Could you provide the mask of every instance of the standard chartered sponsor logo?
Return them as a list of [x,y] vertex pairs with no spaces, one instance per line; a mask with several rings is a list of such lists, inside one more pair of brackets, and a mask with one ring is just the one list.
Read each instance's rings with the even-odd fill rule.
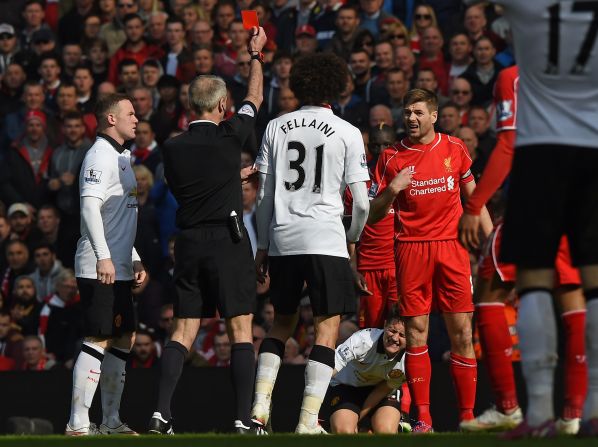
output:
[[433,178],[425,180],[412,180],[411,184],[411,188],[409,191],[410,196],[416,196],[439,193],[454,190],[455,184],[453,176],[446,177]]

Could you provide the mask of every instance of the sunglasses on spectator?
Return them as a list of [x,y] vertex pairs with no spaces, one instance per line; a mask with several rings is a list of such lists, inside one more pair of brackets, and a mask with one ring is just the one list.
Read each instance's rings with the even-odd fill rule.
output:
[[459,90],[452,90],[451,94],[455,95],[463,94],[461,95],[467,95],[471,93],[471,91]]
[[424,19],[427,20],[431,20],[432,18],[433,17],[429,14],[415,14],[415,19],[418,20]]
[[403,34],[394,34],[389,37],[392,39],[405,39],[406,36]]
[[135,4],[118,4],[118,8],[134,8],[135,6]]
[[16,36],[7,33],[3,33],[1,34],[0,35],[0,40],[8,40]]

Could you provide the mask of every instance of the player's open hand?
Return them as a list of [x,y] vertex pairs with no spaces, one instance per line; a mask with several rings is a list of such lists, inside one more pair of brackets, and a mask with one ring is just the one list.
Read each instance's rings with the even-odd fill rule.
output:
[[359,272],[355,270],[353,270],[354,279],[356,286],[358,290],[361,295],[366,295],[370,296],[373,295],[373,291],[372,293],[368,288],[367,282],[366,281],[363,275]]
[[242,186],[248,183],[253,180],[256,176],[258,172],[257,168],[253,166],[245,167],[241,169],[240,174]]
[[265,32],[262,27],[252,27],[249,41],[248,46],[248,50],[250,53],[255,52],[261,52],[267,41],[267,37]]
[[480,216],[478,216],[466,213],[462,214],[459,224],[459,238],[464,247],[469,250],[473,250],[478,249],[480,241],[479,237],[480,221]]
[[402,169],[392,180],[388,186],[395,195],[401,191],[407,188],[411,183],[413,177],[413,173],[408,169]]
[[102,259],[97,261],[96,265],[97,279],[103,284],[109,285],[115,283],[115,269],[113,264],[110,258]]
[[256,252],[255,263],[257,280],[260,284],[264,284],[266,280],[266,276],[268,275],[268,255],[267,250],[262,249],[258,249]]
[[133,288],[136,288],[141,286],[145,280],[147,274],[144,267],[143,263],[140,261],[134,261],[133,264],[134,277],[133,284]]

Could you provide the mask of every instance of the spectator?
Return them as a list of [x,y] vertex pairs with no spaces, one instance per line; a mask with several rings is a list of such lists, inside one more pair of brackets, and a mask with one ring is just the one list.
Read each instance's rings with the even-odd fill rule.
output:
[[352,5],[343,5],[338,10],[335,21],[336,27],[336,31],[326,47],[326,51],[333,52],[348,62],[352,50],[355,42],[359,27],[359,16],[357,8]]
[[307,364],[307,359],[300,352],[300,346],[298,342],[292,337],[287,339],[285,346],[285,350],[283,359],[281,363],[288,364]]
[[139,120],[143,119],[144,120],[151,121],[154,113],[154,106],[153,97],[151,92],[149,88],[140,85],[133,88],[130,93],[136,116]]
[[155,11],[150,14],[148,22],[147,31],[148,40],[153,44],[159,46],[166,44],[166,23],[168,19],[168,14],[163,11]]
[[235,19],[230,25],[228,33],[230,38],[230,43],[225,50],[215,55],[214,59],[215,71],[225,78],[232,78],[237,71],[237,67],[236,63],[237,59],[240,55],[247,54],[247,43],[249,36],[248,31],[245,29],[241,20]]
[[36,207],[43,203],[45,192],[45,185],[44,180],[49,166],[52,150],[49,146],[46,134],[46,116],[42,111],[30,110],[25,116],[25,133],[21,140],[14,143],[12,148],[5,153],[5,159],[2,164],[3,172],[0,181],[0,196],[9,203],[20,202],[27,202]]
[[137,87],[140,83],[140,75],[139,66],[134,59],[124,59],[119,63],[118,70],[118,81],[117,86],[119,91],[127,93],[131,92],[133,88]]
[[296,49],[295,56],[296,58],[315,53],[318,47],[318,41],[316,37],[316,30],[310,25],[304,25],[296,29],[295,35],[296,45]]
[[388,94],[386,101],[391,110],[392,116],[392,121],[397,125],[395,129],[397,133],[401,133],[405,132],[403,124],[403,98],[409,89],[409,85],[403,71],[398,68],[391,68],[386,75],[386,90]]
[[[22,104],[21,100],[23,93],[23,87],[27,78],[27,76],[22,66],[16,63],[9,63],[1,77],[0,92],[0,121],[5,122],[4,120],[7,114],[17,113]],[[4,133],[2,130],[2,126],[0,126],[0,140]]]
[[369,30],[365,29],[359,29],[355,38],[355,42],[353,48],[353,50],[361,49],[365,50],[370,58],[373,58],[373,51],[375,40],[373,34]]
[[483,36],[487,37],[492,40],[493,45],[498,51],[502,51],[505,46],[505,42],[500,37],[490,30],[487,29],[487,19],[484,5],[476,4],[468,7],[465,12],[463,23],[471,42],[475,42]]
[[253,254],[255,256],[257,245],[257,224],[255,212],[257,193],[257,184],[252,181],[242,184],[243,221],[250,241]]
[[42,302],[56,291],[54,286],[57,278],[64,270],[61,261],[56,258],[56,252],[54,246],[48,242],[42,242],[33,249],[33,256],[36,268],[30,276],[34,286],[34,291],[38,302]]
[[0,371],[15,370],[22,362],[23,357],[22,348],[22,344],[23,336],[12,322],[10,314],[0,307]]
[[43,237],[43,241],[51,243],[55,250],[57,257],[65,267],[72,268],[74,264],[74,257],[77,241],[79,237],[79,233],[78,229],[73,227],[67,228],[62,224],[57,208],[49,203],[41,207],[38,212],[37,226]]
[[152,333],[146,330],[136,330],[135,341],[132,348],[128,367],[133,368],[158,368],[160,364],[156,350],[156,345],[153,339]]
[[450,98],[459,108],[459,115],[461,119],[461,125],[468,125],[468,115],[471,102],[473,97],[471,84],[468,80],[462,77],[459,77],[454,80],[450,93]]
[[[274,57],[272,68],[272,77],[269,83],[265,81],[264,90],[264,99],[263,104],[258,113],[258,128],[265,129],[267,122],[278,114],[278,97],[279,93],[282,88],[289,88],[289,82],[291,69],[293,64],[293,60],[290,54],[280,50]],[[259,134],[263,133],[260,130]]]
[[468,124],[475,132],[479,141],[478,148],[481,159],[484,167],[488,159],[496,144],[496,135],[490,127],[491,121],[488,112],[484,107],[478,106],[472,106],[468,115]]
[[[45,53],[53,52],[57,50],[57,45],[55,36],[53,32],[49,29],[45,28],[41,28],[33,33],[31,39],[31,47],[36,55],[40,56]],[[35,64],[38,65],[39,61]]]
[[395,66],[394,54],[392,44],[387,41],[381,41],[376,44],[374,48],[375,74],[374,83],[378,85],[384,85],[386,79],[386,75],[389,70]]
[[116,14],[111,22],[102,25],[100,32],[100,38],[104,40],[107,44],[109,57],[112,57],[120,47],[124,44],[127,39],[124,29],[124,17],[130,14],[138,14],[138,3],[134,0],[117,0],[117,7]]
[[58,109],[57,118],[60,125],[60,142],[65,142],[64,125],[65,117],[70,114],[75,113],[79,114],[84,126],[85,136],[90,140],[95,138],[97,123],[94,113],[81,114],[78,109],[78,102],[77,91],[75,85],[69,82],[63,82],[59,87],[56,96],[56,101]]
[[349,75],[346,88],[340,95],[338,102],[334,103],[332,107],[335,114],[347,121],[358,128],[363,128],[367,126],[369,110],[367,105],[363,99],[354,93],[354,84],[353,77]]
[[42,371],[51,369],[56,366],[56,361],[53,359],[47,356],[41,338],[35,335],[29,335],[24,338],[23,343],[23,358],[24,360],[20,370],[29,371]]
[[9,208],[7,213],[11,229],[15,238],[23,242],[27,245],[29,252],[41,241],[42,235],[38,229],[34,225],[31,208],[28,204],[22,203],[13,203]]
[[487,37],[482,36],[475,42],[473,51],[474,59],[462,76],[470,82],[473,94],[472,104],[479,105],[486,107],[492,103],[494,87],[498,74],[503,67],[494,61],[496,50],[491,40]]
[[0,76],[3,75],[7,67],[13,60],[18,51],[18,42],[15,31],[13,26],[3,22],[0,26]]
[[361,11],[360,20],[360,27],[366,29],[371,32],[374,38],[378,38],[381,23],[386,19],[394,17],[383,9],[382,8],[384,1],[382,0],[360,0],[359,2]]
[[299,103],[293,92],[290,88],[285,88],[280,90],[278,101],[278,105],[280,110],[278,116],[295,111],[299,108]]
[[74,76],[75,68],[81,64],[83,54],[81,46],[77,43],[71,43],[62,46],[62,63],[63,69],[62,78],[67,80],[71,82]]
[[455,136],[457,131],[461,125],[461,120],[459,112],[459,106],[455,103],[451,102],[447,102],[440,110],[439,115],[439,122],[440,130],[444,133],[450,135]]
[[228,87],[230,88],[236,110],[242,106],[242,102],[246,95],[250,64],[250,54],[246,51],[238,53],[236,60],[236,71],[232,78],[228,82]]
[[97,100],[99,100],[110,94],[116,93],[116,87],[111,83],[107,81],[105,81],[98,85],[97,92]]
[[437,27],[438,25],[435,12],[433,8],[429,5],[423,4],[416,7],[414,11],[410,36],[411,48],[415,54],[420,54],[420,46],[424,30],[430,27]]
[[217,3],[213,11],[214,35],[214,41],[215,49],[222,50],[228,45],[230,40],[228,34],[229,27],[235,17],[235,6],[233,2],[229,0],[222,0]]
[[392,127],[394,126],[391,109],[385,105],[379,104],[374,106],[370,109],[369,118],[369,127],[375,127],[384,124],[388,125]]
[[371,70],[371,59],[369,53],[363,49],[354,49],[351,54],[349,60],[349,67],[354,77],[355,93],[357,95],[368,105],[372,103],[372,98],[376,97],[376,89],[374,88]]
[[180,18],[183,20],[185,32],[188,38],[189,38],[192,32],[194,26],[199,20],[204,19],[205,15],[204,12],[199,5],[192,3],[187,3],[183,8],[182,14]]
[[61,83],[60,76],[62,71],[59,59],[54,53],[45,53],[41,55],[39,65],[39,74],[41,78],[41,83],[43,87],[45,95],[45,104],[47,108],[53,111],[57,110],[56,100],[55,96]]
[[214,336],[214,355],[209,361],[210,366],[225,367],[230,366],[231,350],[231,346],[229,338],[226,332],[220,332]]
[[191,109],[189,97],[189,84],[185,83],[180,86],[179,93],[179,100],[182,106],[182,110],[177,122],[177,129],[183,131],[188,130],[189,123],[197,119],[196,113]]
[[157,89],[157,85],[160,78],[164,73],[162,66],[158,60],[148,59],[142,64],[141,69],[141,84],[150,90],[152,97],[154,110],[157,106],[160,98]]
[[135,165],[143,165],[147,167],[152,175],[155,175],[157,166],[161,161],[160,148],[159,150],[151,124],[147,120],[141,119],[137,125],[135,141],[131,147],[132,158]]
[[92,76],[93,76],[95,85],[99,86],[108,79],[108,47],[104,40],[100,39],[96,39],[91,42],[86,50],[87,57],[91,65]]
[[116,14],[116,0],[99,0],[98,4],[101,21],[103,23],[109,23],[115,18]]
[[8,309],[12,306],[11,293],[14,287],[15,281],[18,276],[31,274],[33,270],[29,257],[29,250],[24,242],[17,240],[11,240],[6,245],[7,268],[2,272],[0,288],[0,292],[4,298],[4,307]]
[[195,72],[193,60],[193,54],[186,46],[184,24],[182,20],[178,18],[171,18],[167,20],[166,29],[166,39],[167,43],[164,47],[164,51],[165,55],[161,62],[165,73],[175,77],[181,82],[190,82],[195,76]]
[[79,298],[76,279],[72,270],[67,269],[56,278],[55,292],[48,300],[42,309],[40,316],[40,323],[39,334],[44,342],[47,352],[53,355],[56,360],[64,364],[70,369],[76,356],[77,346],[83,333],[81,323],[83,319],[82,310]]
[[20,49],[30,49],[32,34],[43,27],[49,29],[48,25],[44,22],[45,16],[45,3],[41,0],[27,0],[23,9],[22,14],[24,21],[24,25],[22,28],[19,43]]
[[442,95],[438,90],[438,84],[436,76],[433,70],[425,68],[418,71],[416,80],[415,85],[416,88],[426,89],[432,91],[437,95],[439,106],[440,108],[449,101],[448,97]]
[[395,59],[397,67],[401,69],[405,74],[406,78],[412,88],[413,84],[414,86],[416,74],[419,72],[416,67],[416,60],[415,56],[413,52],[409,47],[405,46],[401,46],[396,48],[395,49]]
[[400,47],[405,47],[410,49],[410,39],[409,34],[405,26],[399,19],[391,21],[385,29],[381,39],[383,41],[385,40],[390,42],[394,50]]
[[95,105],[95,96],[93,91],[94,83],[93,73],[89,65],[80,65],[74,70],[73,84],[75,85],[77,97],[77,105],[82,114],[88,114],[93,113]]
[[102,24],[100,16],[94,14],[88,16],[85,20],[84,26],[83,37],[80,44],[83,51],[86,52],[89,46],[95,39],[99,38],[100,29]]
[[194,23],[192,30],[190,31],[191,41],[191,46],[192,50],[196,50],[197,48],[206,46],[211,48],[214,35],[214,32],[211,26],[209,21],[205,19],[201,19]]
[[155,45],[148,44],[144,37],[144,26],[141,17],[137,14],[132,13],[124,16],[123,21],[126,39],[122,46],[118,49],[110,59],[108,80],[118,86],[118,67],[120,62],[126,59],[133,59],[140,65],[149,58],[159,59],[163,55],[163,51]]
[[[10,223],[7,217],[0,215],[0,271],[4,271],[7,265],[6,262],[6,245],[10,239],[12,235]],[[0,304],[0,310],[2,307]]]
[[156,116],[155,121],[151,124],[155,133],[158,144],[161,144],[170,136],[171,132],[177,128],[178,120],[181,113],[182,109],[178,96],[180,83],[176,77],[168,75],[163,75],[160,79],[157,86],[160,97],[160,102],[156,111]]
[[483,161],[483,158],[478,150],[478,138],[475,132],[471,127],[463,126],[458,129],[455,135],[464,142],[471,158],[473,162],[471,168],[472,173],[476,179],[479,179],[484,169],[487,159]]
[[[338,12],[345,2],[341,0],[317,0],[317,5],[312,9],[308,23],[316,30],[317,46],[319,49],[323,49],[328,46],[336,30],[335,20],[337,17]],[[270,34],[267,38],[271,39]]]
[[[262,0],[253,0],[249,5],[249,9],[256,10],[258,16],[258,20],[261,26],[264,30],[269,41],[274,42],[276,41],[277,31],[276,27],[274,25],[270,20],[271,16],[271,10],[269,6],[269,2],[266,2]],[[331,0],[331,4],[334,0]]]
[[449,71],[449,84],[452,88],[453,81],[464,73],[473,61],[472,54],[471,56],[472,48],[471,41],[466,33],[457,33],[450,38],[449,49],[450,60]]
[[60,41],[63,45],[69,43],[76,43],[80,42],[83,36],[83,29],[85,18],[89,15],[98,13],[98,11],[93,0],[75,0],[70,10],[63,15],[59,22],[59,37]]
[[27,276],[21,276],[16,278],[13,290],[12,305],[10,312],[15,325],[19,328],[19,331],[24,335],[36,335],[39,327],[39,320],[42,304],[36,298],[36,289],[33,280]]
[[160,311],[165,299],[165,289],[161,282],[148,273],[144,281],[137,287],[132,290],[133,297],[136,302],[136,314],[140,324],[153,330],[159,327],[160,315]]
[[448,91],[448,73],[446,63],[442,51],[444,42],[442,34],[438,28],[431,26],[423,31],[421,42],[421,52],[419,62],[419,68],[429,68],[433,70],[436,76],[439,86],[439,90],[442,94],[446,95]]
[[211,48],[206,46],[198,47],[194,52],[194,62],[195,70],[197,75],[208,75],[214,73],[214,57],[213,52]]

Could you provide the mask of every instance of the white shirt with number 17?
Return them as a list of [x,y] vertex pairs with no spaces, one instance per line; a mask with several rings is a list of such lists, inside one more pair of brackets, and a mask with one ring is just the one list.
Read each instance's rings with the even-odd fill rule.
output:
[[330,108],[316,106],[304,106],[299,110],[274,119],[267,126],[256,162],[259,172],[275,176],[274,208],[269,237],[269,256],[313,254],[348,257],[345,232],[342,222],[343,210],[342,192],[348,184],[369,180],[363,139],[358,129],[334,114]]

